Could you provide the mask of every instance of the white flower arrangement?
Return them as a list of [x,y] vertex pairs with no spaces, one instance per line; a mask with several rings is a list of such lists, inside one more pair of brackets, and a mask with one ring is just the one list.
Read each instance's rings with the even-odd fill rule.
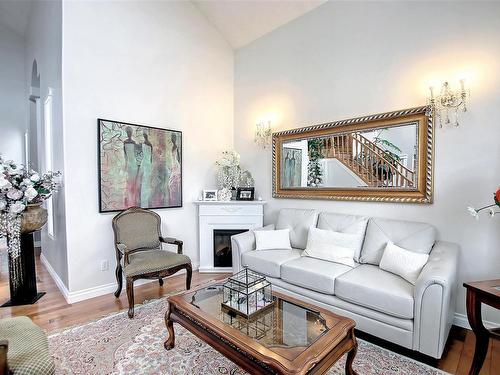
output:
[[37,204],[41,203],[50,197],[54,191],[56,191],[59,185],[60,172],[48,172],[42,175],[35,171],[26,167],[21,164],[17,164],[10,160],[4,161],[0,155],[0,213],[15,216],[23,212],[26,208],[28,204]]
[[0,235],[7,236],[9,252],[15,259],[20,253],[20,242],[21,220],[22,214],[30,204],[40,204],[51,196],[53,192],[57,190],[59,183],[60,172],[48,172],[42,175],[35,171],[21,164],[17,164],[10,160],[4,161],[0,154]]
[[215,163],[218,167],[217,178],[217,184],[219,189],[226,189],[228,190],[235,189],[243,185],[246,187],[251,187],[254,183],[253,179],[248,171],[242,169],[240,165],[240,155],[236,151],[230,150],[232,151],[224,151],[221,158]]

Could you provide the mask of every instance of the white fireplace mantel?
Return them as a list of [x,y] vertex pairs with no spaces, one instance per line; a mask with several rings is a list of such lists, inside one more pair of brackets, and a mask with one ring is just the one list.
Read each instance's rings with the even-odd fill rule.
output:
[[199,229],[199,239],[200,263],[199,272],[231,272],[233,268],[219,267],[214,267],[213,247],[214,243],[213,230],[222,229],[246,230],[257,228],[263,226],[263,206],[267,203],[264,201],[196,201],[195,203],[198,207]]

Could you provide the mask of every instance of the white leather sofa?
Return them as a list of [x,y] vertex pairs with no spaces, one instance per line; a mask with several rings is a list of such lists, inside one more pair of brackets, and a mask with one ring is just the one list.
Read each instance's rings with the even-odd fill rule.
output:
[[[255,236],[252,231],[232,236],[233,270],[238,272],[244,266],[266,275],[275,290],[287,293],[295,297],[315,304],[355,320],[359,330],[435,358],[441,357],[453,319],[457,278],[458,245],[436,240],[436,231],[431,225],[423,223],[348,215],[301,209],[281,209],[276,223],[262,228],[271,230],[289,228],[292,250],[265,250],[255,251]],[[355,268],[341,264],[308,257],[301,257],[301,252],[306,246],[308,231],[311,226],[347,233],[358,233],[361,229],[365,234],[360,254],[355,255]],[[414,286],[402,278],[379,268],[380,260],[388,240],[408,250],[420,252],[424,249],[431,249],[428,261]]]

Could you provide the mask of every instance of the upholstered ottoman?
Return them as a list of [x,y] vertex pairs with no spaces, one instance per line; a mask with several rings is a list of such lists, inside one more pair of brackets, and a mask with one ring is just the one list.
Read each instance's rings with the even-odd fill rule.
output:
[[43,330],[36,325],[27,317],[17,317],[13,318],[0,319],[0,374],[7,374],[9,370],[15,375],[36,375],[55,374],[55,369],[54,363],[49,353],[47,337]]

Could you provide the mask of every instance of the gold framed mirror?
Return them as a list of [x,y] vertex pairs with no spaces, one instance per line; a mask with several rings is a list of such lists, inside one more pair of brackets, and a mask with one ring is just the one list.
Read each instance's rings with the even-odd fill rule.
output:
[[432,106],[424,106],[414,108],[343,120],[273,133],[273,198],[280,198],[350,200],[407,203],[432,203],[433,195],[433,165],[434,151]]

